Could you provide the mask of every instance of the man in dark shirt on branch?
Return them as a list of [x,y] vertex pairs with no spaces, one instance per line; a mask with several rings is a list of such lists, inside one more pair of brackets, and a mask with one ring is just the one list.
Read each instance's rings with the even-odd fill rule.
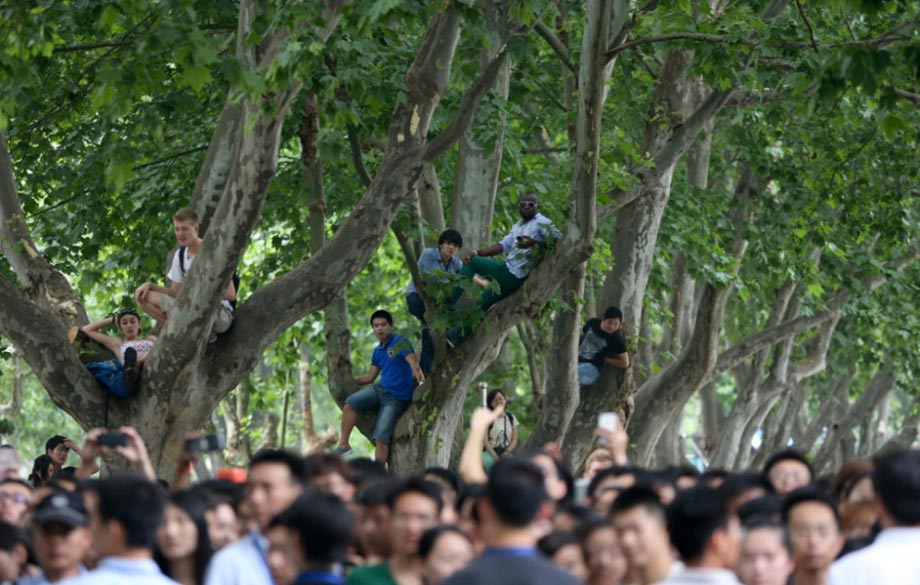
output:
[[629,368],[630,362],[624,339],[620,332],[623,315],[619,308],[611,306],[607,308],[602,319],[597,318],[589,319],[583,328],[578,353],[578,380],[580,386],[590,386],[599,378],[601,370],[605,365],[623,368]]

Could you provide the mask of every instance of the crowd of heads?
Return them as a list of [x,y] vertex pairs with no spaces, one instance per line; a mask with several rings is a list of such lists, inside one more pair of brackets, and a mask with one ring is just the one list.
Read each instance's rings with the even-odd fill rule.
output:
[[657,583],[682,570],[703,567],[732,571],[743,584],[825,583],[832,564],[841,557],[868,546],[884,527],[920,527],[920,450],[895,451],[874,459],[846,463],[834,476],[816,477],[809,460],[793,449],[773,454],[757,472],[698,471],[691,466],[652,470],[616,465],[601,453],[592,454],[578,480],[556,450],[530,449],[495,462],[484,483],[467,485],[450,468],[432,467],[413,475],[396,475],[379,462],[317,453],[305,457],[281,450],[265,450],[254,455],[242,481],[206,480],[179,490],[136,473],[121,473],[102,479],[78,479],[66,466],[70,440],[56,436],[48,441],[46,453],[37,458],[28,483],[9,471],[0,482],[0,581],[9,581],[41,571],[48,583],[92,569],[109,557],[149,555],[166,575],[182,583],[210,583],[208,573],[220,551],[256,534],[265,540],[265,562],[275,583],[294,583],[300,573],[323,571],[360,577],[372,570],[384,570],[395,580],[412,579],[430,585],[456,581],[490,550],[512,543],[532,549],[555,569],[590,585]]

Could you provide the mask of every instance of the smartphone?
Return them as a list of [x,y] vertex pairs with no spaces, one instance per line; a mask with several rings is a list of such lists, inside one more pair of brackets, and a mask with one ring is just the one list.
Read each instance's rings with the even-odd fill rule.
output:
[[591,480],[584,478],[579,478],[574,481],[574,503],[577,505],[582,506],[586,505],[587,495],[589,486]]
[[185,451],[189,453],[200,452],[213,452],[223,450],[226,446],[224,438],[220,435],[216,434],[212,434],[186,440],[185,447]]
[[97,440],[99,445],[113,448],[121,446],[128,446],[128,437],[126,434],[117,432],[107,432],[100,435]]
[[[615,412],[603,412],[598,415],[598,428],[610,431],[616,431],[619,420]],[[598,440],[598,444],[603,446],[607,445],[607,439],[602,435]]]

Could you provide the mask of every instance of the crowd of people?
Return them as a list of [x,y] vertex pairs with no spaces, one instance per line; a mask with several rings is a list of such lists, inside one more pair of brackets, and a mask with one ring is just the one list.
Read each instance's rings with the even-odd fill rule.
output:
[[[476,409],[457,470],[433,467],[404,476],[390,472],[382,462],[327,453],[301,455],[282,450],[264,450],[254,455],[245,474],[192,482],[192,453],[184,453],[172,478],[157,478],[142,438],[131,428],[91,430],[80,446],[66,437],[54,436],[46,444],[47,467],[37,468],[28,482],[18,477],[18,465],[3,465],[0,474],[0,583],[245,585],[278,584],[429,585],[494,584],[683,585],[687,584],[800,585],[910,585],[920,580],[920,450],[900,450],[845,464],[835,476],[815,477],[808,459],[792,449],[771,455],[761,470],[737,473],[681,467],[653,470],[630,466],[626,453],[629,437],[619,424],[598,426],[598,445],[576,480],[556,446],[499,452],[487,472],[481,456],[496,423],[503,424],[504,406],[499,400],[492,409]],[[115,467],[132,467],[99,479],[100,457]],[[16,460],[13,447],[1,447],[0,460]],[[70,452],[80,460],[76,466],[66,466]]]

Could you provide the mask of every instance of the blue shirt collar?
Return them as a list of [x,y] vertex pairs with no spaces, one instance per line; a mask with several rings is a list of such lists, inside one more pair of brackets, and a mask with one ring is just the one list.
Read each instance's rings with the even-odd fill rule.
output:
[[344,577],[331,572],[307,571],[299,574],[295,580],[295,585],[304,584],[315,584],[338,585],[345,583]]

